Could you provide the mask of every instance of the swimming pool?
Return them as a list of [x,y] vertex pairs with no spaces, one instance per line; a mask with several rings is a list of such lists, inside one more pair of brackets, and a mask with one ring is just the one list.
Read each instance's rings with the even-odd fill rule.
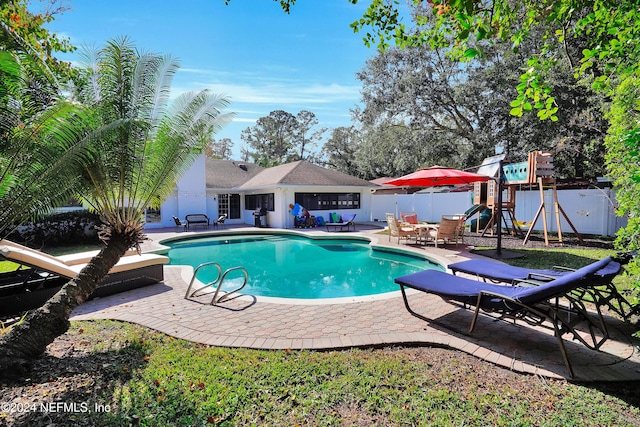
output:
[[[249,281],[240,293],[256,296],[305,299],[334,298],[373,295],[399,290],[393,279],[399,276],[430,268],[444,270],[442,266],[425,258],[407,253],[371,247],[368,241],[360,239],[313,238],[294,235],[267,234],[235,235],[198,237],[171,241],[163,243],[170,248],[168,252],[171,265],[188,265],[194,267],[207,262],[216,261],[225,269],[242,266],[248,271]],[[212,268],[200,270],[197,279],[204,283],[215,279],[217,271]],[[235,277],[236,283],[242,279]]]

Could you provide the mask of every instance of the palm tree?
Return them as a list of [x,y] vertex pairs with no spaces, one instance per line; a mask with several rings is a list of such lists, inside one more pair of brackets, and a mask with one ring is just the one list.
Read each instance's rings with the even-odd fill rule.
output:
[[68,329],[70,312],[92,293],[97,284],[130,248],[138,247],[144,238],[144,214],[149,207],[157,209],[174,188],[178,179],[204,150],[214,134],[231,119],[231,115],[220,113],[228,104],[228,100],[205,91],[181,94],[170,105],[169,98],[172,79],[179,65],[172,57],[139,52],[126,37],[110,41],[102,49],[86,51],[80,73],[82,79],[75,91],[73,99],[88,108],[92,127],[80,144],[87,154],[74,156],[82,168],[77,196],[100,214],[103,224],[99,234],[106,245],[95,258],[42,307],[31,312],[22,323],[0,338],[0,365],[6,373],[8,369],[19,371],[29,366],[29,361],[44,352],[47,345]]
[[[52,209],[68,201],[78,189],[81,174],[77,166],[86,145],[86,137],[92,130],[92,118],[86,108],[61,98],[56,87],[50,84],[48,72],[41,67],[41,61],[32,61],[20,52],[0,51],[0,236],[6,236],[16,226],[29,220],[35,220],[50,213]],[[66,179],[59,179],[62,174]]]

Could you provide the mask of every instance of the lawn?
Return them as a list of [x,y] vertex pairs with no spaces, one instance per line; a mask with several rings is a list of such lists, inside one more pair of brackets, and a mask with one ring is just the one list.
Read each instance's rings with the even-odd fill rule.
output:
[[[71,330],[50,346],[48,353],[36,362],[32,376],[1,385],[0,403],[37,404],[32,412],[0,413],[0,421],[10,425],[138,425],[153,426],[176,425],[305,425],[338,426],[474,425],[565,426],[640,425],[640,396],[638,383],[581,384],[520,374],[498,367],[461,352],[431,347],[407,348],[395,347],[324,352],[304,351],[275,351],[216,348],[172,338],[137,325],[111,321],[72,322]],[[596,250],[557,249],[528,254],[524,262],[535,264],[537,256],[544,257],[544,266],[557,263],[570,266],[571,259],[583,266],[585,258],[597,259],[609,253]],[[44,413],[38,405],[45,402],[75,403],[78,409]]]

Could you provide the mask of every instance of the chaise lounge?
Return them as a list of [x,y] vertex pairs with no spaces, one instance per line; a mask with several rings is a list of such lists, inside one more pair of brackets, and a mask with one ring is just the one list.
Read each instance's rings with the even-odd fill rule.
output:
[[[93,251],[57,257],[5,240],[0,240],[0,257],[20,265],[18,270],[0,275],[0,316],[12,315],[39,307],[58,291],[69,279],[75,277],[99,251]],[[102,297],[148,285],[164,280],[163,267],[170,260],[165,256],[154,254],[139,254],[135,251],[128,251],[110,271],[108,275],[100,282],[90,298]]]
[[[473,259],[447,265],[454,274],[463,273],[473,275],[479,279],[513,284],[524,281],[532,283],[539,282],[546,282],[557,278],[575,270],[564,267],[555,266],[550,269],[529,269],[481,259]],[[596,273],[594,277],[595,282],[587,288],[576,289],[573,293],[578,299],[588,294],[598,307],[606,306],[625,320],[629,320],[631,316],[640,314],[640,306],[633,306],[617,289],[612,280],[621,269],[622,265],[629,262],[636,253],[621,253],[614,257],[607,270],[602,270]]]
[[344,214],[340,216],[340,221],[334,222],[325,222],[326,227],[328,232],[330,227],[334,227],[334,232],[340,226],[340,231],[344,231],[345,227],[348,232],[350,227],[353,227],[353,231],[355,231],[355,225],[354,220],[357,214]]
[[[568,358],[562,335],[570,332],[573,337],[589,348],[597,350],[608,338],[608,332],[601,313],[598,309],[598,318],[594,319],[580,299],[573,296],[572,291],[581,288],[587,288],[607,277],[618,273],[620,265],[609,257],[536,286],[511,286],[488,283],[460,277],[436,270],[426,270],[396,278],[395,282],[399,284],[406,309],[413,315],[423,320],[437,323],[437,321],[414,311],[410,306],[407,295],[406,288],[436,295],[450,303],[460,303],[464,308],[473,307],[474,312],[468,332],[473,333],[480,311],[497,314],[502,318],[521,320],[533,325],[540,325],[547,321],[552,324],[565,365],[573,378],[574,373]],[[575,327],[586,322],[590,334],[591,342],[587,341]],[[569,300],[569,305],[559,304],[559,297]]]

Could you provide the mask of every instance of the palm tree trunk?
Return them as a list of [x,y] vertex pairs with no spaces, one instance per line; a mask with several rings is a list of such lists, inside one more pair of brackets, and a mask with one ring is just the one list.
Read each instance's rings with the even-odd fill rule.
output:
[[85,266],[76,277],[67,282],[58,292],[41,307],[29,313],[23,321],[12,328],[5,334],[0,337],[0,377],[6,377],[24,374],[30,367],[31,361],[45,352],[47,346],[68,330],[70,324],[69,317],[74,308],[83,303],[95,289],[97,285],[132,245],[131,238],[121,235],[113,234],[104,249]]

